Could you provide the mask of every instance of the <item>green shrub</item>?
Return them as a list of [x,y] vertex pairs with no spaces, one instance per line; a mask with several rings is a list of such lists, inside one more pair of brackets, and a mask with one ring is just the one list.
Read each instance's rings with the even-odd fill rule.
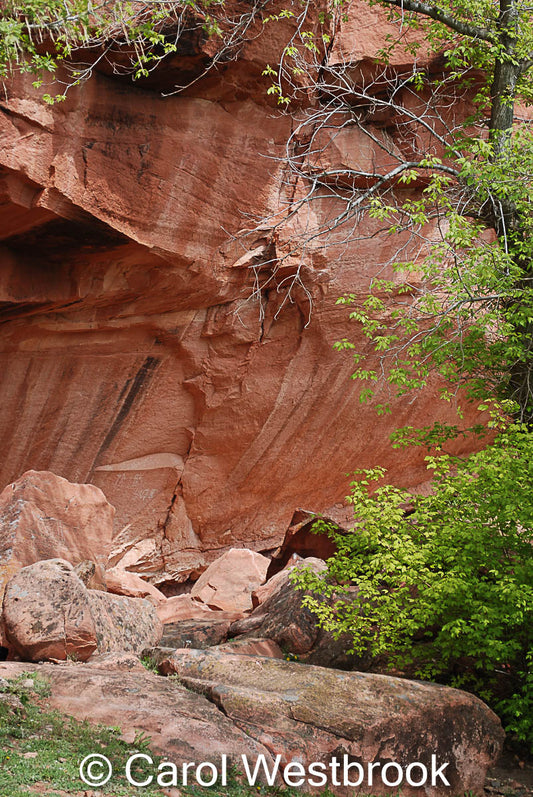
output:
[[[475,692],[497,711],[511,735],[533,747],[533,434],[525,426],[514,425],[501,432],[492,445],[462,462],[446,456],[428,457],[429,467],[435,470],[434,493],[425,497],[415,496],[392,486],[382,486],[369,495],[374,482],[384,476],[384,470],[360,471],[351,486],[356,524],[350,534],[342,534],[318,522],[336,541],[339,552],[329,560],[326,574],[298,573],[293,577],[300,587],[313,590],[314,596],[304,599],[323,625],[337,634],[351,632],[355,653],[369,648],[376,655],[385,654],[393,665],[423,679],[438,680]],[[349,585],[359,587],[356,599],[346,593]],[[338,597],[331,607],[321,598]]]

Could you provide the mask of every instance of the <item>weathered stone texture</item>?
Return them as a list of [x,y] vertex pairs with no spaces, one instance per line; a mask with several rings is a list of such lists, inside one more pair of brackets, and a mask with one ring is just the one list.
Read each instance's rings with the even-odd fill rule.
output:
[[[449,762],[444,772],[451,785],[445,787],[440,780],[421,789],[402,786],[402,793],[409,797],[448,797],[468,791],[481,795],[487,766],[493,763],[501,747],[503,734],[498,718],[478,699],[458,690],[378,675],[345,673],[268,658],[234,654],[220,651],[180,650],[163,665],[167,672],[179,673],[179,680],[170,680],[146,671],[132,657],[103,655],[86,664],[30,665],[13,662],[0,663],[0,677],[9,678],[33,668],[50,682],[52,706],[79,719],[122,728],[122,737],[132,742],[140,731],[151,738],[151,747],[168,762],[219,762],[223,753],[243,772],[242,755],[246,756],[252,770],[260,754],[270,769],[279,754],[282,768],[293,761],[308,766],[312,761],[327,764],[334,757],[364,764],[396,762],[404,769],[414,761],[430,763],[432,753],[440,764]],[[371,793],[388,795],[398,793],[381,782],[377,768]],[[352,797],[355,788],[332,785],[332,791],[342,797]]]
[[[309,247],[304,265],[289,260],[276,276],[265,266],[259,275],[260,291],[254,295],[255,263],[287,252],[308,221],[305,209],[272,241],[264,228],[242,240],[232,237],[252,222],[276,211],[285,198],[282,153],[292,119],[277,112],[266,93],[269,81],[260,75],[267,63],[276,63],[285,29],[258,23],[258,37],[240,51],[237,60],[223,65],[180,95],[162,97],[158,91],[190,67],[178,58],[143,86],[99,73],[57,105],[46,106],[29,76],[14,78],[0,104],[0,299],[1,307],[0,384],[0,486],[31,468],[51,470],[72,481],[95,483],[118,510],[112,564],[133,570],[157,584],[196,575],[225,549],[246,546],[261,551],[279,546],[297,508],[346,519],[347,473],[356,467],[389,466],[390,477],[411,488],[428,481],[422,454],[414,448],[398,457],[389,447],[390,430],[404,424],[423,425],[430,414],[444,421],[449,408],[437,404],[438,385],[431,386],[415,407],[407,397],[395,402],[393,415],[378,422],[374,410],[359,403],[350,354],[332,351],[334,342],[351,334],[345,309],[335,302],[345,292],[364,292],[378,265],[392,257],[396,243],[388,237],[373,238],[374,226],[365,227],[366,240],[325,252],[318,245]],[[389,28],[363,1],[351,5],[352,21],[332,44],[332,57],[344,52],[357,64],[370,65]],[[339,140],[338,162],[362,152],[356,126],[347,140]],[[381,154],[377,146],[363,156],[379,170]],[[287,290],[300,264],[304,289]],[[317,203],[317,218],[332,211]],[[295,196],[308,188],[296,184]]]
[[[262,753],[271,760],[267,749],[250,737],[206,699],[188,690],[178,683],[146,671],[141,665],[125,661],[123,666],[119,660],[99,661],[99,656],[93,667],[92,661],[85,664],[56,666],[44,664],[37,668],[38,673],[50,681],[52,694],[50,701],[52,707],[79,719],[121,728],[123,737],[131,743],[137,734],[141,732],[150,737],[152,749],[166,760],[182,763],[192,760],[218,762],[224,752],[232,758],[246,753],[252,759]],[[24,670],[24,665],[8,662],[0,665],[0,675],[10,677]]]
[[97,648],[96,628],[89,603],[89,592],[68,562],[60,559],[51,559],[23,568],[7,583],[3,603],[3,620],[5,633],[10,649],[25,660],[34,661],[53,659],[63,660],[70,656],[85,662]]
[[109,594],[96,591],[88,591],[88,601],[95,628],[98,653],[105,653],[121,651],[134,653],[140,655],[145,649],[157,644],[161,637],[163,629],[162,625],[158,619],[155,606],[150,600]]
[[[180,650],[160,666],[165,673],[177,673],[183,684],[207,697],[252,738],[269,749],[272,756],[280,754],[283,762],[295,760],[305,764],[330,761],[332,754],[365,764],[392,761],[405,768],[412,762],[422,762],[430,770],[432,753],[441,764],[447,761],[446,776],[448,787],[438,778],[435,784],[426,783],[423,793],[429,797],[444,797],[465,791],[482,792],[487,767],[498,757],[504,734],[498,719],[483,702],[469,694],[447,687],[366,673],[347,673],[269,658],[255,658],[212,649],[207,651]],[[392,789],[381,781],[378,768],[371,791],[375,794],[390,794]],[[402,794],[418,797],[420,790],[403,781]],[[353,794],[353,789],[340,787],[332,790],[340,794]]]
[[8,646],[11,652],[29,661],[74,659],[85,662],[94,653],[127,652],[141,654],[144,649],[158,645],[163,630],[153,603],[149,600],[113,595],[97,590],[87,589],[69,562],[59,559],[51,559],[22,568],[7,584],[4,596],[2,622]]
[[74,484],[50,472],[28,471],[12,484],[8,484],[0,494],[0,601],[7,580],[22,567],[47,559],[62,558],[77,566],[87,560],[93,563],[95,574],[98,568],[99,583],[103,587],[103,573],[110,550],[113,533],[114,508],[109,504],[101,490],[90,484]]

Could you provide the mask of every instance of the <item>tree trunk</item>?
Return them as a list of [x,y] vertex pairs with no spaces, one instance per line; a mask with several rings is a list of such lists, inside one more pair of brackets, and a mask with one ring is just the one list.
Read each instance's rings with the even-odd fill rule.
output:
[[[498,22],[499,40],[502,50],[500,57],[496,60],[491,95],[490,139],[493,144],[493,161],[505,160],[507,146],[511,139],[514,119],[514,105],[517,84],[520,76],[522,65],[515,57],[515,51],[518,32],[518,12],[516,0],[500,0],[500,12]],[[533,421],[532,399],[533,395],[533,359],[531,349],[533,330],[531,322],[515,326],[515,331],[523,340],[525,359],[511,367],[509,385],[510,396],[519,404],[521,419],[529,423]],[[523,237],[520,218],[515,205],[504,197],[498,197],[496,192],[496,202],[491,210],[495,232],[506,251]],[[531,264],[518,255],[514,258],[526,278],[531,272]]]
[[[505,149],[511,138],[514,115],[514,106],[516,89],[521,69],[520,63],[513,63],[518,31],[518,12],[515,0],[500,0],[500,11],[498,21],[499,40],[502,50],[500,56],[495,63],[493,82],[491,88],[491,114],[489,127],[490,137],[494,147],[493,160],[495,161],[505,158]],[[512,204],[501,198],[497,206],[491,209],[496,233],[507,250],[507,237],[517,222],[515,209]]]

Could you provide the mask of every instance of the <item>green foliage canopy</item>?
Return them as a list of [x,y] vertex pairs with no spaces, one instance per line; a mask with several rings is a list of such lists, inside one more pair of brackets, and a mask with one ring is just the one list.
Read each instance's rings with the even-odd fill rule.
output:
[[[297,572],[293,579],[298,586],[316,593],[304,599],[323,625],[337,634],[351,633],[354,651],[390,656],[393,664],[425,679],[439,680],[474,691],[493,705],[514,737],[529,743],[533,752],[533,474],[533,437],[525,425],[515,424],[501,431],[493,445],[463,461],[447,457],[429,458],[428,466],[436,471],[433,495],[414,496],[389,484],[370,491],[386,473],[381,469],[359,472],[350,487],[356,525],[350,533],[339,533],[320,520],[317,530],[328,531],[338,545],[338,552],[329,562],[328,572],[318,575],[308,571]],[[348,589],[351,584],[357,587],[356,599]],[[336,602],[322,600],[336,596]]]

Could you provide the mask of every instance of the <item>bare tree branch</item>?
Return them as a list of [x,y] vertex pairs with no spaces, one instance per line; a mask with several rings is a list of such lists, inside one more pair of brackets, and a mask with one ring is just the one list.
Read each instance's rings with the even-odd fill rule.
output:
[[470,23],[462,22],[444,11],[437,6],[421,2],[418,0],[381,0],[383,4],[396,6],[401,9],[425,16],[443,24],[447,27],[456,32],[471,38],[483,40],[492,43],[495,39],[494,33],[486,28],[479,27]]

